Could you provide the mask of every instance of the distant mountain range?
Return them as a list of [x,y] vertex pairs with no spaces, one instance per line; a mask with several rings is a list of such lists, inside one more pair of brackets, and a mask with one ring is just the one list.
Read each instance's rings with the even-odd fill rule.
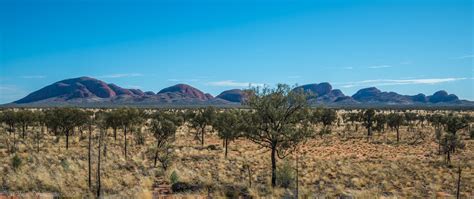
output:
[[[65,105],[84,106],[110,106],[119,105],[142,106],[176,106],[180,105],[189,106],[217,105],[218,106],[238,106],[246,99],[246,95],[244,91],[240,89],[234,89],[225,91],[215,97],[208,93],[204,93],[198,89],[186,84],[178,84],[161,90],[156,93],[149,91],[144,92],[139,89],[128,89],[96,79],[88,77],[81,77],[63,80],[47,86],[28,95],[21,99],[2,106],[61,106]],[[314,105],[321,105],[345,107],[396,106],[456,106],[474,108],[474,102],[465,100],[460,100],[455,94],[449,94],[445,91],[439,91],[429,96],[423,94],[413,95],[403,95],[393,92],[383,92],[374,87],[361,89],[351,96],[346,96],[340,89],[333,89],[329,83],[325,82],[324,83],[303,85],[295,88],[311,94],[307,101]]]

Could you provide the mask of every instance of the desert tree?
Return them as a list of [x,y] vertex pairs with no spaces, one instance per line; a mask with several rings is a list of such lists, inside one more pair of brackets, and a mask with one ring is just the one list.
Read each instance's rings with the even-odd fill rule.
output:
[[346,119],[347,117],[347,119],[350,123],[353,128],[354,126],[354,129],[357,133],[359,125],[355,122],[359,122],[361,121],[363,116],[363,112],[359,111],[360,112],[351,112],[347,113]]
[[245,104],[252,110],[246,112],[245,121],[245,135],[248,139],[261,146],[271,150],[271,171],[272,175],[271,180],[272,187],[276,187],[276,178],[277,158],[283,158],[290,154],[296,145],[309,138],[312,134],[310,127],[310,122],[308,117],[309,111],[309,107],[304,92],[292,90],[288,85],[278,84],[276,88],[262,87],[264,88],[253,88],[253,94],[251,94]]
[[35,111],[33,115],[35,124],[40,127],[40,130],[36,130],[36,134],[34,135],[34,139],[36,143],[36,148],[38,153],[40,150],[40,142],[43,137],[45,132],[45,128],[44,127],[46,123],[46,116],[44,112],[42,111]]
[[456,149],[459,149],[464,147],[465,146],[460,137],[457,133],[458,131],[467,127],[468,126],[467,122],[463,118],[456,116],[452,114],[449,114],[443,122],[445,127],[446,132],[443,137],[442,140],[442,150],[444,153],[446,157],[446,163],[450,165],[451,159],[451,154],[456,152]]
[[156,167],[158,159],[160,162],[163,170],[167,170],[169,166],[172,154],[171,155],[173,145],[172,145],[175,139],[176,133],[177,128],[182,125],[183,119],[179,116],[177,114],[164,112],[163,110],[152,115],[152,119],[150,125],[150,130],[156,139],[156,146],[154,158],[154,166]]
[[83,115],[84,113],[82,110],[74,108],[57,108],[59,109],[54,109],[51,115],[48,115],[54,117],[47,120],[59,126],[57,126],[61,134],[62,135],[66,136],[66,149],[70,148],[69,147],[69,138],[70,136],[73,132],[75,127],[81,126],[85,123]]
[[322,138],[323,135],[332,133],[331,132],[331,125],[336,121],[337,115],[336,111],[332,109],[322,108],[318,108],[320,109],[316,109],[311,116],[311,122],[315,124],[320,123],[324,126],[323,127],[319,132],[320,137]]
[[387,116],[383,113],[378,113],[380,114],[376,114],[374,118],[375,124],[374,130],[382,133],[385,131],[385,126],[387,122]]
[[416,113],[412,112],[405,112],[404,115],[405,121],[408,125],[408,131],[414,131],[414,127],[415,123],[418,119],[418,115]]
[[[93,113],[95,112],[89,111],[85,111],[81,116],[84,121],[84,126],[87,128],[88,132],[88,182],[89,190],[92,190],[92,173],[91,169],[92,165],[92,138],[92,134],[94,130],[94,126],[96,125],[100,125],[101,120],[98,120],[103,118],[98,116],[98,115],[102,116],[101,112],[97,113],[97,115]],[[102,121],[102,123],[106,123],[104,122]],[[104,126],[106,125],[101,125]]]
[[387,115],[387,124],[391,129],[395,129],[396,131],[397,142],[401,141],[400,140],[400,133],[399,131],[400,127],[404,122],[404,115],[402,115],[398,113],[391,113]]
[[367,141],[369,140],[372,135],[372,129],[374,128],[374,124],[375,110],[373,109],[366,109],[368,110],[364,111],[363,116],[362,118],[364,127],[367,129]]
[[106,127],[105,122],[100,122],[98,123],[99,133],[97,137],[98,146],[97,151],[98,152],[97,157],[97,168],[96,187],[96,196],[97,198],[101,198],[102,191],[101,176],[101,153],[103,141],[103,139],[105,136],[107,129],[107,125]]
[[127,135],[128,131],[133,131],[130,133],[133,133],[134,128],[143,124],[145,120],[144,112],[138,109],[134,108],[123,108],[118,110],[118,118],[123,129],[124,135],[124,154],[126,159],[127,157]]
[[24,109],[25,110],[21,110],[17,111],[16,115],[17,119],[17,122],[21,129],[22,137],[24,139],[25,139],[27,132],[29,126],[33,124],[35,119],[32,111]]
[[9,149],[10,152],[15,152],[16,150],[16,144],[17,140],[16,135],[16,129],[18,121],[17,118],[17,114],[15,111],[11,110],[7,110],[2,112],[2,119],[1,117],[2,123],[4,123],[6,126],[6,130],[10,136],[13,135],[13,143],[11,147],[10,146],[8,139],[7,141],[7,145]]
[[439,114],[431,114],[427,116],[427,121],[434,127],[435,133],[435,137],[436,141],[438,144],[438,153],[441,154],[442,152],[442,139],[443,137],[442,126],[444,122],[445,117],[443,115]]
[[51,133],[55,136],[58,136],[59,134],[59,122],[60,122],[57,117],[59,116],[56,113],[59,111],[56,109],[49,109],[44,111],[45,116],[44,117],[46,127],[49,133]]
[[427,117],[424,115],[418,114],[417,117],[418,123],[416,124],[422,127],[426,126],[425,125],[425,121],[427,120]]
[[7,126],[7,130],[10,134],[15,132],[18,121],[17,118],[17,114],[15,111],[11,110],[7,110],[3,112],[2,113],[2,123],[3,123]]
[[217,110],[213,107],[210,107],[210,106],[203,109],[199,109],[195,112],[194,112],[191,120],[190,121],[191,126],[196,129],[196,131],[195,138],[199,140],[200,140],[201,146],[204,146],[205,137],[206,131],[206,127],[213,124],[215,119],[216,111]]
[[218,113],[215,122],[213,126],[218,132],[218,136],[223,140],[223,144],[225,149],[224,155],[226,159],[227,157],[228,151],[228,147],[229,143],[233,141],[242,135],[243,116],[242,112],[238,110],[232,109],[233,110],[228,110]]
[[123,111],[121,110],[113,110],[110,112],[104,112],[104,120],[106,127],[110,128],[113,130],[113,134],[114,140],[115,142],[117,139],[117,130],[122,127],[121,113],[123,113]]

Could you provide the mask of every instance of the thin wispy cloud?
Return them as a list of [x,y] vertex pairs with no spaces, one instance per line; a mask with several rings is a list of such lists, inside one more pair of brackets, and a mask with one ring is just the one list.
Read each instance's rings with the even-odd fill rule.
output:
[[354,69],[354,67],[343,67],[343,69],[350,70]]
[[139,77],[144,76],[143,74],[139,73],[123,73],[119,74],[113,74],[97,76],[99,78],[118,78],[135,77]]
[[239,82],[232,80],[224,80],[222,81],[209,82],[206,84],[212,86],[229,87],[243,87],[260,86],[264,86],[264,84],[262,83],[243,82]]
[[467,78],[456,78],[453,77],[449,78],[435,78],[413,79],[397,79],[399,80],[391,79],[382,79],[368,80],[352,82],[343,83],[342,87],[345,88],[357,87],[370,86],[382,86],[403,85],[409,85],[430,84],[437,84],[450,82],[464,80],[469,79]]
[[6,102],[10,102],[16,100],[23,97],[27,95],[27,93],[22,89],[21,89],[14,85],[0,85],[0,100]]
[[394,66],[389,65],[375,65],[373,66],[372,66],[367,67],[371,69],[375,69],[390,68]]
[[46,78],[46,76],[40,75],[28,75],[24,76],[20,76],[21,78],[26,79],[41,79]]
[[0,86],[0,91],[10,91],[17,90],[15,88],[7,86]]

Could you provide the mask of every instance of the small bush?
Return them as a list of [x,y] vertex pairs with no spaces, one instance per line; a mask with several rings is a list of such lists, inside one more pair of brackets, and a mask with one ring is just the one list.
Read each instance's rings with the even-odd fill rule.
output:
[[134,129],[136,130],[135,133],[135,140],[137,145],[144,145],[145,143],[145,136],[140,129]]
[[67,159],[61,159],[61,162],[60,163],[63,168],[63,169],[68,170],[69,168],[69,161],[68,163]]
[[470,139],[474,139],[474,129],[471,129],[470,132]]
[[252,198],[249,191],[247,187],[245,187],[237,185],[225,185],[224,188],[225,192],[224,193],[227,199],[228,198],[244,198],[244,199],[248,198]]
[[16,170],[21,166],[22,162],[22,161],[18,155],[17,157],[16,153],[12,158],[12,166],[14,170]]
[[201,185],[195,185],[183,182],[177,182],[172,185],[172,191],[176,193],[183,192],[193,192],[198,191],[203,188]]
[[294,179],[294,172],[290,162],[286,161],[277,169],[276,173],[277,181],[278,185],[284,188],[288,188],[293,185]]
[[216,145],[210,145],[206,147],[208,148],[206,149],[211,150],[219,150],[219,147]]
[[175,172],[177,171],[173,171],[170,176],[170,180],[171,184],[174,184],[178,182],[179,181],[179,177],[177,173]]

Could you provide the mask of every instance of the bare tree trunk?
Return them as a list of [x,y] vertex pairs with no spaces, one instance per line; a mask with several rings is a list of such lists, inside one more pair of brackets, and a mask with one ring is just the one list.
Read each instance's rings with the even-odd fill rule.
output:
[[441,140],[438,140],[438,153],[440,156],[442,152],[441,151]]
[[[107,159],[107,140],[105,140],[103,146],[104,144],[103,156],[104,154],[104,160],[106,163]],[[105,139],[108,137],[104,136],[104,140]]]
[[68,150],[69,140],[69,131],[66,131],[66,150]]
[[16,134],[13,130],[13,153],[17,152],[16,151],[16,145],[17,139],[16,138]]
[[201,128],[201,145],[203,148],[204,144],[204,138],[205,130],[205,126]]
[[449,149],[447,152],[447,164],[450,164],[451,161],[449,160],[451,159],[450,155],[451,151]]
[[227,160],[228,148],[228,139],[226,138],[224,139],[225,145],[225,157]]
[[101,170],[100,168],[101,164],[100,157],[101,159],[101,155],[100,151],[101,147],[102,140],[101,142],[102,137],[102,133],[101,131],[99,135],[98,152],[98,159],[97,176],[97,192],[96,194],[97,198],[100,198],[101,190]]
[[367,140],[368,142],[371,136],[371,128],[370,125],[367,129],[368,133],[367,136]]
[[92,134],[92,130],[89,126],[89,131],[88,148],[88,180],[89,190],[91,190],[92,184],[91,179],[92,181],[91,176],[91,150]]
[[124,127],[124,151],[125,159],[127,159],[127,127]]
[[396,128],[397,136],[397,144],[400,140],[399,128]]
[[271,166],[272,174],[271,181],[272,187],[275,187],[276,185],[276,147],[274,146],[272,146],[271,151]]
[[[117,139],[117,129],[115,126],[113,129],[114,139],[114,141],[118,140]],[[115,143],[115,142],[114,142],[114,143]]]
[[296,182],[295,198],[299,199],[297,198],[299,198],[299,153],[298,155],[299,151],[297,149],[296,151],[296,171],[295,184]]
[[250,164],[247,165],[248,178],[249,184],[249,188],[253,187],[252,186],[252,178]]
[[460,199],[460,194],[461,178],[461,174],[462,170],[461,169],[461,165],[459,165],[458,172],[458,176],[457,187],[456,198],[459,199]]
[[159,148],[159,145],[157,140],[157,145],[155,153],[154,162],[154,167],[158,166],[157,165],[158,154],[159,150],[158,152]]
[[38,131],[36,132],[37,136],[36,134],[37,139],[36,137],[37,147],[37,153],[39,153],[40,147],[39,148],[40,142],[40,137],[39,133],[41,132]]

